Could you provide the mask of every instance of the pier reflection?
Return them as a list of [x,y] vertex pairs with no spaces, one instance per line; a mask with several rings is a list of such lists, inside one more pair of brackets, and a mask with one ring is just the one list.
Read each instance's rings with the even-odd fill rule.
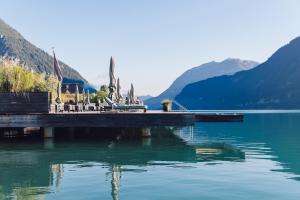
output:
[[[97,141],[74,141],[70,142],[47,140],[43,142],[28,143],[18,142],[10,143],[2,142],[0,146],[0,195],[14,199],[21,195],[24,199],[43,199],[46,194],[58,191],[64,178],[65,165],[75,165],[78,167],[89,167],[89,163],[96,163],[104,166],[110,181],[111,193],[112,199],[118,199],[119,184],[124,170],[128,170],[128,166],[146,166],[177,163],[193,163],[218,160],[237,161],[241,161],[245,158],[245,154],[234,146],[223,143],[208,143],[197,145],[190,145],[181,138],[174,134],[177,130],[173,129],[155,129],[151,138],[145,138],[133,140]],[[147,172],[147,170],[139,170],[138,172]]]

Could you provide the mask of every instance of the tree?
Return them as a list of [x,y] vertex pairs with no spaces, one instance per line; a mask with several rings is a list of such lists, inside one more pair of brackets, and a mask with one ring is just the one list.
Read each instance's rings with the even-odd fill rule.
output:
[[96,93],[96,95],[92,97],[91,101],[93,102],[97,102],[99,99],[102,103],[103,102],[105,97],[108,97],[109,93],[109,89],[107,85],[103,85],[99,88],[101,89]]

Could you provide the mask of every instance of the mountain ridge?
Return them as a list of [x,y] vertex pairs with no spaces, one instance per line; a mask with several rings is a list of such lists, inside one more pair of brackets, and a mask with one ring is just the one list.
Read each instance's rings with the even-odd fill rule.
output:
[[300,90],[297,88],[300,83],[300,37],[298,37],[281,47],[269,58],[263,63],[254,68],[247,71],[242,71],[230,76],[222,76],[208,79],[203,81],[197,82],[187,85],[175,99],[190,109],[291,109],[300,108]]
[[[48,74],[53,73],[53,57],[43,50],[32,44],[27,40],[16,30],[10,26],[1,19],[0,20],[0,58],[18,59],[21,64],[39,73],[44,72]],[[62,72],[63,70],[64,77],[77,80],[81,80],[87,83],[87,80],[82,77],[79,72],[67,65],[60,61],[59,61],[62,67]]]
[[156,109],[160,108],[160,103],[163,99],[168,98],[170,99],[175,98],[176,95],[179,94],[182,89],[188,84],[209,78],[219,76],[226,74],[233,74],[239,71],[243,70],[247,70],[254,67],[259,64],[255,61],[247,60],[243,60],[236,58],[228,58],[219,62],[213,61],[203,64],[199,66],[193,67],[187,70],[177,78],[166,90],[156,97],[151,98],[146,100],[145,103],[152,109]]

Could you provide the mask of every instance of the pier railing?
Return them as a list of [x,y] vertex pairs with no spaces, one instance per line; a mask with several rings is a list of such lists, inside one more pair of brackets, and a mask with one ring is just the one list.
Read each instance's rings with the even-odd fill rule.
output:
[[188,111],[188,109],[178,102],[177,101],[173,99],[172,102],[177,105],[180,109],[180,110],[184,111]]

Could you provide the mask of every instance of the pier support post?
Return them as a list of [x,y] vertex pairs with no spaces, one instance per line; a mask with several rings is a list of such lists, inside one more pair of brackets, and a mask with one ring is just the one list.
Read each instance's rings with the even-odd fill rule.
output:
[[44,127],[43,132],[44,138],[53,138],[54,136],[54,131],[53,127]]
[[151,128],[142,128],[142,137],[151,137]]

